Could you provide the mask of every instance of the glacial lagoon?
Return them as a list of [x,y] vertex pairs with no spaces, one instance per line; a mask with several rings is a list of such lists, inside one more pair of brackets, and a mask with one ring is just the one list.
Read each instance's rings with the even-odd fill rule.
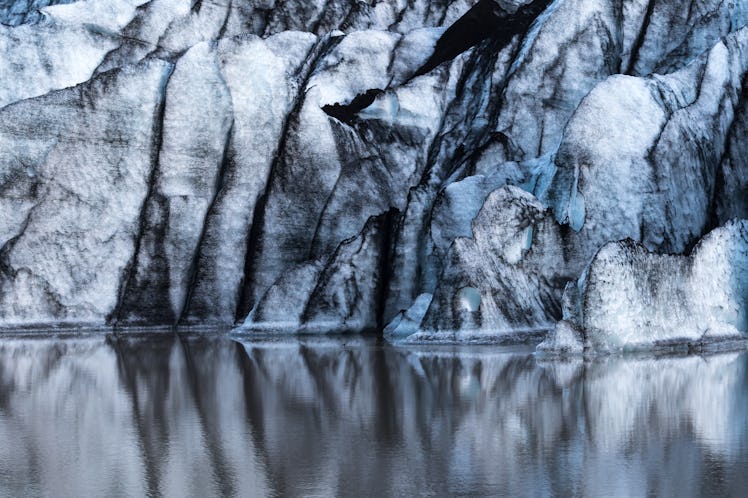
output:
[[545,361],[533,354],[533,345],[462,347],[442,346],[398,347],[365,337],[244,339],[221,334],[102,334],[4,336],[0,348],[0,496],[647,496],[742,495],[748,487],[748,354],[744,351],[698,355],[631,355]]

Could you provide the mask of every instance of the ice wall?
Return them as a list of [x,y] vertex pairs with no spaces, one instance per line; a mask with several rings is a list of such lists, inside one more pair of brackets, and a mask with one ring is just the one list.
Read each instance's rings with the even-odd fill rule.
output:
[[746,55],[745,1],[696,0],[687,12],[675,1],[594,0],[355,2],[248,1],[241,4],[163,0],[81,1],[58,5],[5,2],[0,29],[0,238],[0,323],[1,327],[219,325],[289,332],[378,331],[406,316],[414,340],[489,341],[548,330],[562,317],[562,290],[579,276],[602,245],[629,238],[658,253],[686,254],[702,236],[731,219],[748,217]]

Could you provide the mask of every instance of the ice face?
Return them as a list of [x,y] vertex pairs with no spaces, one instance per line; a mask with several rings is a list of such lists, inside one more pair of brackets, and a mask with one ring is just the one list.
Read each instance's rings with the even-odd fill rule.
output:
[[[63,322],[101,325],[116,309],[123,280],[137,244],[142,206],[148,196],[157,139],[153,123],[163,105],[164,85],[173,67],[167,62],[153,60],[103,75],[77,87],[51,93],[41,98],[22,101],[4,108],[0,144],[6,177],[23,179],[13,187],[25,193],[18,198],[13,190],[4,192],[3,206],[17,211],[12,217],[20,222],[13,232],[5,234],[3,242],[4,262],[0,285],[3,290],[0,300],[5,324],[13,326]],[[22,132],[28,126],[35,127],[36,133],[28,135]]]
[[[127,284],[124,302],[118,312],[117,320],[134,324],[169,324],[179,318],[185,305],[187,291],[192,279],[193,255],[201,239],[206,216],[217,194],[218,187],[221,183],[229,132],[236,125],[232,119],[232,97],[218,66],[216,48],[206,42],[195,46],[178,61],[166,87],[158,161],[152,174],[153,190],[144,209],[145,236],[138,246],[134,261],[133,273]],[[184,127],[184,123],[200,119],[203,124]]]
[[[578,233],[570,234],[566,243],[578,254],[588,258],[605,242],[629,237],[656,251],[683,253],[711,226],[724,223],[731,217],[746,217],[742,196],[735,194],[745,188],[744,166],[734,167],[743,161],[733,159],[744,141],[732,138],[743,129],[744,101],[740,97],[747,67],[743,46],[748,38],[748,31],[744,28],[734,33],[684,68],[671,74],[646,77],[613,76],[596,86],[582,102],[567,126],[555,162],[558,169],[548,194],[541,197],[553,206],[558,220],[569,224]],[[736,151],[726,147],[726,143],[735,144]]]
[[[551,329],[565,315],[563,292],[605,244],[629,238],[658,253],[686,254],[704,234],[734,218],[748,218],[746,55],[745,1],[698,0],[686,13],[677,2],[439,0],[435,2],[269,1],[195,3],[183,0],[46,2],[6,1],[0,23],[0,216],[0,325],[244,325],[249,330],[363,331],[389,326],[387,334],[401,339],[490,340]],[[468,25],[479,31],[458,40]],[[495,21],[496,32],[480,30]],[[717,322],[727,320],[712,306]]]
[[268,183],[289,112],[295,104],[296,88],[303,76],[294,76],[318,42],[314,36],[298,33],[276,35],[265,40],[256,37],[222,41],[217,48],[222,78],[230,93],[231,117],[230,131],[221,150],[221,171],[213,187],[214,195],[204,223],[202,239],[197,247],[194,280],[183,288],[188,299],[183,312],[183,320],[197,323],[212,322],[231,323],[234,319],[238,303],[250,237],[259,201]]

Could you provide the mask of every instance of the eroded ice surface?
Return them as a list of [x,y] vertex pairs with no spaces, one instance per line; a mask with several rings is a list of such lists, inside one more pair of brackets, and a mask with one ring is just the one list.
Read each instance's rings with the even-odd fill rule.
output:
[[661,347],[682,343],[694,347],[715,341],[744,340],[748,332],[748,220],[734,220],[711,232],[699,242],[689,256],[654,254],[630,240],[606,244],[597,254],[578,284],[567,286],[568,312],[565,320],[559,323],[549,339],[539,346],[540,351],[557,352],[580,352],[582,347],[599,351]]
[[[317,332],[387,330],[400,339],[489,342],[551,329],[563,315],[563,293],[604,245],[629,238],[656,253],[687,254],[701,237],[732,219],[748,219],[748,132],[746,0],[694,0],[687,10],[676,0],[578,0],[300,1],[192,2],[185,0],[47,1],[5,0],[0,7],[0,327],[238,325],[245,331]],[[708,287],[725,294],[728,282],[709,275]],[[712,306],[708,321],[724,320]]]

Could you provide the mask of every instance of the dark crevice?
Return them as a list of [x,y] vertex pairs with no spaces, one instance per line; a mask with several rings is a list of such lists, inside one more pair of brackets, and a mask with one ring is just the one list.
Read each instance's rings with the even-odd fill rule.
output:
[[217,40],[224,38],[228,23],[231,13],[233,6],[233,0],[230,0],[227,7],[225,16],[223,20],[217,36]]
[[[261,193],[256,201],[251,224],[247,237],[246,244],[247,249],[245,261],[244,275],[240,282],[239,297],[234,319],[237,323],[243,321],[255,305],[252,291],[250,278],[254,273],[255,267],[253,250],[259,247],[263,237],[268,191]],[[269,188],[270,180],[267,188]]]
[[442,26],[445,24],[446,20],[449,10],[449,5],[448,3],[442,6],[443,8],[440,13],[438,22],[435,24],[438,26]]
[[711,194],[710,204],[708,210],[707,221],[701,235],[703,237],[704,235],[720,225],[718,210],[718,194],[724,193],[725,183],[724,173],[722,165],[725,157],[729,157],[731,146],[730,148],[729,132],[727,142],[721,158],[717,165],[714,180],[714,185]]
[[266,35],[267,30],[270,23],[273,11],[272,7],[267,9],[257,9],[256,11],[261,13],[261,26],[257,30],[257,34],[261,36]]
[[461,104],[461,100],[463,96],[463,92],[466,82],[472,75],[474,69],[471,56],[471,60],[466,63],[462,70],[457,86],[454,97],[447,107],[446,111],[442,113],[438,127],[438,131],[430,145],[427,154],[426,165],[420,178],[419,185],[428,185],[433,171],[433,166],[437,164],[439,155],[441,151],[443,143],[448,139],[450,131],[446,129],[448,117],[452,114],[453,110]]
[[[145,46],[156,46],[151,42],[140,39],[137,35],[143,30],[149,10],[154,2],[150,1],[138,6],[135,10],[135,15],[129,23],[117,34],[109,32],[103,34],[116,37],[128,42],[132,42],[136,45]],[[94,72],[94,75],[99,74],[120,65],[116,59],[124,53],[132,49],[129,43],[124,43],[106,53],[101,62]],[[87,29],[96,32],[96,28],[88,24]]]
[[[10,253],[17,242],[24,234],[28,227],[33,217],[34,211],[38,204],[31,207],[21,225],[19,232],[0,247],[0,294],[2,296],[4,284],[8,281],[13,282],[17,273],[13,268],[9,261],[10,257]],[[59,299],[55,299],[55,303],[59,303]]]
[[488,38],[493,38],[502,41],[499,50],[510,43],[514,36],[524,33],[541,12],[550,4],[552,0],[536,0],[518,9],[516,13],[511,14],[492,0],[481,0],[447,29],[437,42],[432,55],[415,73],[413,77],[424,75],[444,62],[449,61]]
[[153,123],[152,132],[152,141],[150,155],[152,165],[148,181],[147,191],[140,210],[137,233],[135,240],[132,259],[126,266],[121,275],[117,302],[112,313],[106,317],[107,324],[116,324],[123,309],[127,291],[131,286],[136,275],[143,238],[146,232],[148,207],[154,194],[156,182],[160,172],[160,154],[163,143],[163,126],[166,108],[166,95],[168,83],[174,70],[174,65],[169,65],[167,73],[164,78],[162,90]]
[[647,6],[647,9],[640,29],[637,37],[631,49],[628,66],[623,74],[631,75],[639,58],[639,54],[646,38],[646,35],[650,24],[656,1],[654,0],[650,0]]
[[722,150],[722,154],[717,163],[714,181],[714,186],[711,197],[707,224],[703,231],[702,236],[719,226],[728,220],[720,220],[719,205],[720,199],[724,199],[725,191],[724,165],[726,160],[731,160],[733,154],[732,147],[732,136],[736,126],[742,118],[741,113],[748,108],[745,104],[748,100],[748,72],[743,77],[741,83],[741,87],[737,94],[737,99],[733,106],[733,118],[725,134],[725,138]]
[[[328,194],[315,226],[307,258],[312,260],[318,252],[317,249],[319,245],[320,231],[331,202],[334,198],[336,192],[339,187],[341,181],[344,177],[344,171],[347,161],[341,168],[341,170],[333,186],[330,190]],[[339,157],[343,158],[348,156],[347,150],[341,145],[344,143],[344,139],[336,139],[337,152]],[[333,127],[333,134],[336,135],[336,131]],[[355,161],[358,161],[358,156]]]
[[7,261],[10,253],[17,242],[24,234],[28,227],[32,219],[35,209],[39,204],[37,203],[29,209],[21,225],[18,233],[14,236],[6,241],[0,248],[0,272],[10,272],[10,265]]
[[145,224],[141,233],[139,250],[126,288],[116,317],[117,323],[126,323],[130,325],[175,325],[175,318],[169,297],[170,279],[170,263],[166,256],[165,242],[170,214],[168,199],[160,192],[154,191],[148,201],[143,216]]
[[261,245],[265,224],[265,207],[271,191],[272,186],[279,169],[285,164],[285,149],[288,136],[290,130],[298,118],[305,99],[306,87],[319,60],[341,41],[340,37],[335,37],[328,35],[321,39],[310,51],[307,57],[293,77],[299,80],[298,91],[291,111],[287,114],[277,146],[275,156],[271,165],[264,192],[259,196],[254,210],[246,245],[244,273],[239,285],[237,308],[235,312],[235,318],[237,322],[243,320],[255,304],[252,289],[252,284]]
[[371,224],[376,222],[376,216],[373,216],[368,219],[361,230],[356,234],[340,242],[332,253],[328,258],[317,279],[315,285],[306,302],[300,320],[302,324],[308,324],[312,323],[314,310],[320,308],[319,297],[324,287],[329,283],[330,275],[334,273],[334,269],[333,264],[337,261],[341,260],[341,256],[346,248],[358,240],[360,244],[359,251],[364,242],[364,238],[369,230]]
[[282,0],[276,0],[274,6],[269,8],[265,9],[264,16],[264,26],[261,35],[262,38],[266,38],[273,35],[278,32],[273,29],[272,23],[275,21],[277,24],[277,16],[279,12],[283,12],[287,7],[285,4],[286,2]]
[[312,27],[309,31],[315,35],[319,35],[319,30],[323,20],[324,20],[325,14],[330,4],[330,0],[326,0],[324,6],[320,9],[319,14],[316,20],[312,23]]
[[[358,233],[340,242],[329,258],[309,296],[308,300],[301,315],[301,323],[306,324],[314,324],[314,313],[319,310],[329,308],[328,304],[319,298],[326,286],[330,285],[330,279],[336,272],[336,262],[341,261],[350,262],[356,271],[361,270],[354,265],[355,258],[363,249],[369,237],[378,237],[377,258],[377,264],[373,277],[376,281],[373,298],[373,302],[367,303],[374,306],[375,317],[376,323],[365,324],[363,329],[355,332],[371,332],[373,327],[380,338],[384,327],[384,311],[389,287],[390,269],[390,262],[393,252],[394,231],[400,219],[400,211],[395,208],[389,210],[368,218],[363,227]],[[346,250],[354,243],[358,243],[360,247],[345,259]],[[344,323],[355,316],[349,315],[342,318]],[[357,291],[357,299],[362,298]]]
[[[356,6],[351,6],[348,11],[341,21],[337,25],[337,29],[338,29],[344,32],[352,26],[351,20],[357,12]],[[320,23],[324,16],[325,12],[320,19]],[[322,26],[318,23],[318,29]]]
[[372,104],[378,96],[385,92],[380,89],[370,89],[363,93],[356,96],[350,103],[346,104],[336,103],[323,106],[322,109],[328,115],[342,122],[350,124],[359,112]]
[[405,15],[412,6],[412,0],[409,0],[408,4],[399,11],[395,19],[387,28],[388,31],[395,31],[396,26],[403,21]]
[[656,137],[652,142],[652,146],[646,152],[645,157],[651,166],[654,172],[658,171],[657,165],[658,163],[656,153],[665,131],[669,125],[673,115],[677,112],[687,108],[699,101],[703,89],[704,79],[706,76],[706,69],[709,63],[708,57],[701,66],[699,70],[698,83],[695,87],[696,89],[696,95],[692,101],[681,107],[675,107],[671,105],[660,84],[656,83],[651,87],[653,97],[659,104],[665,115],[665,121],[660,128]]
[[[383,156],[379,147],[369,147],[370,141],[366,133],[362,134],[359,125],[366,129],[366,124],[356,123],[356,127],[349,127],[340,123],[332,122],[332,130],[338,156],[342,162],[340,171],[333,187],[330,189],[314,229],[308,254],[308,259],[314,259],[327,252],[333,247],[325,246],[322,229],[328,225],[331,219],[329,213],[331,206],[335,205],[335,199],[340,200],[340,187],[361,171],[368,171],[367,177],[381,187],[386,187],[386,192],[391,192],[399,183],[393,176],[393,172],[388,168],[387,161]],[[370,200],[363,202],[372,208],[379,207],[376,211],[380,212],[390,207],[394,202],[389,194],[381,191],[377,199],[371,198],[368,193],[364,196]],[[381,205],[376,201],[382,201]],[[374,138],[374,142],[379,142]]]
[[397,40],[394,45],[390,53],[390,59],[387,68],[386,73],[388,76],[388,82],[385,88],[390,88],[394,79],[394,64],[397,58],[399,52],[403,43],[406,38],[403,34]]
[[[481,108],[480,101],[471,100],[467,105],[465,99],[474,99],[475,94],[482,99],[483,90],[473,91],[475,85],[483,85],[489,78],[503,44],[497,40],[480,47],[473,52],[463,68],[455,90],[455,95],[447,110],[442,116],[439,131],[429,148],[427,164],[420,181],[421,185],[432,185],[442,182],[449,177],[451,172],[462,164],[467,149],[466,144],[480,143],[495,127],[500,109],[501,99],[496,97],[501,95],[506,84],[506,78],[490,91],[494,97],[485,113],[490,117],[489,126],[477,132],[471,132],[472,125],[465,125],[475,120],[476,114],[466,115],[462,108],[474,112]],[[460,144],[448,160],[440,160],[444,144],[455,139],[454,134],[456,129],[467,130],[467,134],[456,142]],[[452,168],[446,171],[435,171],[434,166],[450,164]],[[458,122],[451,118],[458,114],[464,116]]]
[[383,338],[383,330],[386,325],[385,313],[393,267],[390,262],[395,253],[395,249],[394,245],[396,238],[396,231],[399,226],[402,215],[400,211],[392,207],[390,210],[382,215],[384,219],[381,226],[382,231],[381,236],[379,256],[379,263],[377,271],[379,278],[377,293],[376,327],[378,337]]
[[224,187],[226,175],[233,161],[233,155],[231,151],[232,139],[233,131],[235,122],[233,117],[225,139],[222,158],[214,189],[214,193],[206,211],[201,228],[201,232],[198,239],[189,271],[189,283],[183,304],[178,317],[177,323],[184,323],[197,283],[199,271],[199,264],[207,233],[209,220],[216,208],[216,204]]

